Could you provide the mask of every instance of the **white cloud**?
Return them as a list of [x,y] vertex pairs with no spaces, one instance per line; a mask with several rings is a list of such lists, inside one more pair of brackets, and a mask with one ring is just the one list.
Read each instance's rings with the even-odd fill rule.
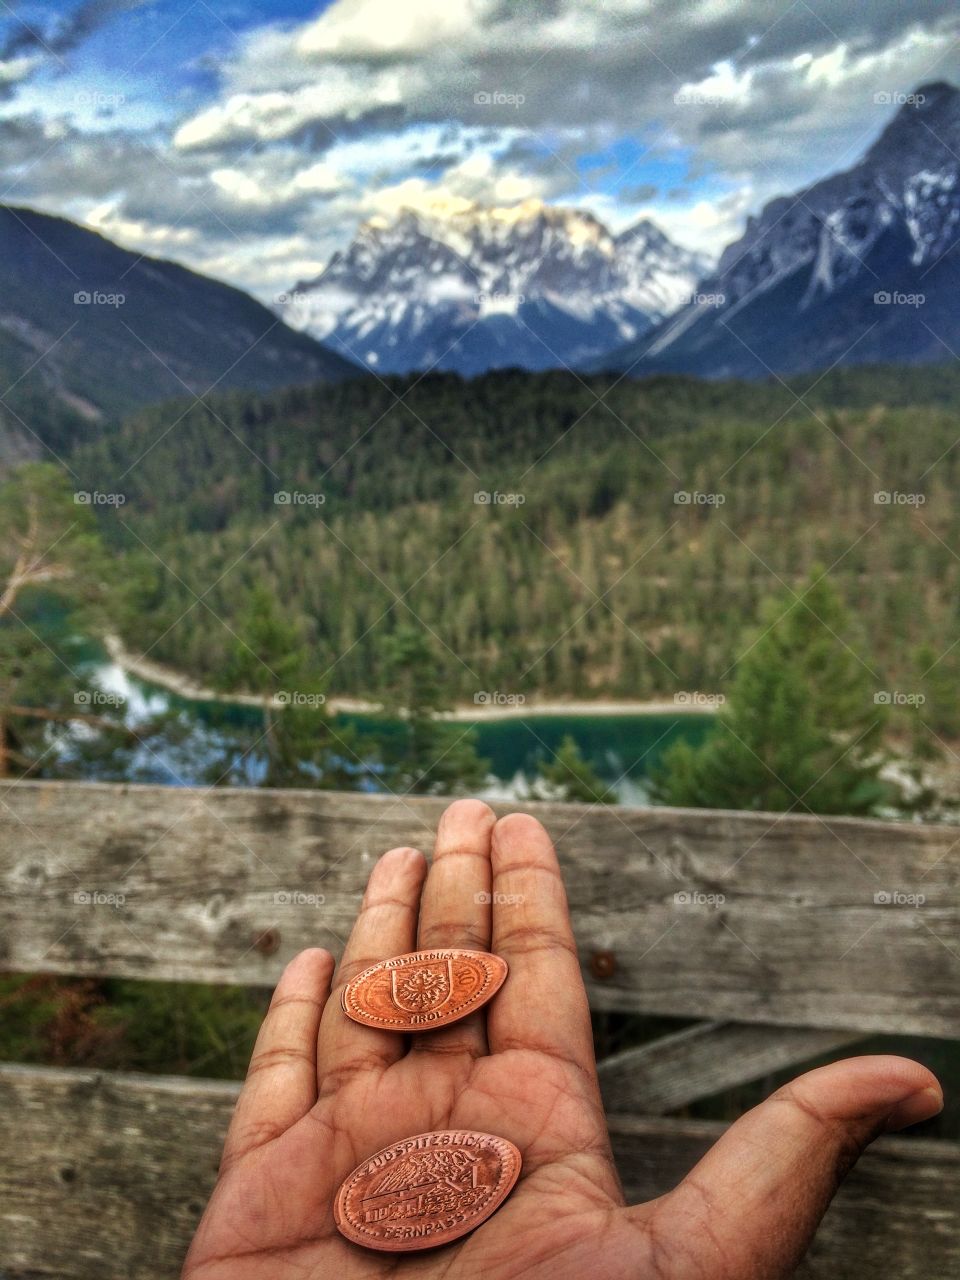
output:
[[320,17],[302,29],[295,37],[295,47],[301,55],[357,56],[427,52],[444,42],[459,43],[470,38],[482,25],[492,6],[487,0],[420,0],[416,3],[399,3],[395,0],[339,0]]
[[[889,118],[872,100],[877,89],[911,91],[923,78],[960,78],[959,23],[945,2],[875,0],[868,6],[820,0],[817,9],[768,0],[556,0],[338,0],[310,22],[265,25],[244,34],[217,64],[218,85],[203,106],[174,123],[119,113],[95,134],[55,96],[46,116],[35,98],[25,98],[44,122],[42,139],[23,115],[0,152],[0,167],[18,198],[83,216],[131,247],[153,251],[165,244],[192,265],[269,295],[318,270],[330,253],[348,240],[359,220],[408,206],[425,210],[538,199],[587,207],[616,228],[648,213],[681,243],[717,253],[763,202],[854,161]],[[596,170],[580,166],[590,154],[601,157]],[[42,156],[59,131],[63,143]]]
[[42,61],[42,58],[36,55],[24,55],[0,60],[0,86],[7,86],[15,84],[29,77]]
[[253,205],[265,209],[274,209],[292,200],[297,200],[306,195],[329,195],[341,189],[346,185],[342,176],[330,165],[324,162],[315,162],[280,181],[275,166],[253,163],[244,168],[226,167],[212,170],[210,176],[212,183],[231,200],[243,205]]

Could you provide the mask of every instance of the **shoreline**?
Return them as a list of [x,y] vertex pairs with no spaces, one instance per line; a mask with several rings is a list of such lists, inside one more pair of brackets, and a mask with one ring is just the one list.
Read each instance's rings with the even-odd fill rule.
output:
[[[718,696],[695,693],[684,693],[685,702],[665,698],[645,701],[609,699],[587,700],[525,698],[521,701],[496,702],[497,694],[485,695],[484,701],[457,704],[450,710],[438,713],[436,718],[449,721],[491,722],[539,716],[568,716],[713,715],[719,708]],[[115,633],[103,637],[104,646],[111,660],[127,674],[190,701],[261,708],[264,699],[250,694],[226,694],[207,688],[184,674],[144,656],[131,653]],[[346,696],[333,696],[325,701],[325,709],[331,714],[377,714],[383,711],[382,703]],[[278,708],[289,704],[289,700],[274,694],[270,704]]]

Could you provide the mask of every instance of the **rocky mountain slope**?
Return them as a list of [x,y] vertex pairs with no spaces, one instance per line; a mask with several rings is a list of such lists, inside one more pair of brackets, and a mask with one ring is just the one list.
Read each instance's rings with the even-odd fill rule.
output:
[[434,368],[470,376],[501,366],[536,370],[579,365],[614,346],[632,340],[683,303],[706,265],[703,259],[676,245],[648,219],[616,235],[587,212],[530,201],[504,208],[467,207],[442,216],[405,210],[392,220],[376,217],[361,226],[347,249],[335,255],[319,278],[298,284],[281,307],[284,320],[379,373],[397,373]]
[[760,377],[826,368],[833,364],[892,362],[917,364],[950,360],[960,349],[960,249],[960,91],[940,81],[918,87],[858,163],[791,196],[778,197],[748,222],[744,235],[724,251],[714,272],[699,282],[694,299],[673,316],[619,350],[593,363],[592,368],[634,372],[683,371],[710,377]]

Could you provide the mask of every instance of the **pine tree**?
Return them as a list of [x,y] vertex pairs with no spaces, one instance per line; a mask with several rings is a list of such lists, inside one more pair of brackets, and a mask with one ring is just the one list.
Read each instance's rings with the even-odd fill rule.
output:
[[312,787],[344,790],[356,784],[356,775],[366,771],[353,729],[335,723],[325,710],[325,695],[317,663],[311,663],[302,628],[280,610],[273,591],[263,585],[253,589],[232,652],[219,681],[221,689],[258,695],[262,724],[253,736],[239,743],[229,740],[222,758],[210,769],[211,780],[218,782],[256,782],[267,787]]
[[477,757],[474,733],[461,725],[438,719],[438,713],[448,709],[437,674],[436,655],[424,632],[404,624],[386,638],[382,645],[382,683],[385,690],[385,707],[401,722],[396,731],[383,739],[381,746],[384,780],[392,790],[436,794],[447,794],[480,786],[486,778],[489,763]]
[[[76,500],[64,473],[51,464],[35,463],[19,467],[0,488],[0,777],[27,772],[39,777],[68,771],[67,756],[94,758],[101,748],[109,754],[130,737],[112,706],[99,706],[76,668],[73,637],[79,628],[93,626],[106,594],[106,564],[89,504]],[[74,731],[81,725],[86,729],[79,738]],[[56,739],[63,750],[52,750]]]
[[788,592],[763,607],[759,634],[754,636],[739,665],[727,703],[719,715],[717,727],[699,748],[679,741],[666,752],[655,782],[655,797],[663,803],[684,806],[781,811],[860,814],[874,812],[886,796],[878,775],[884,761],[880,750],[886,707],[874,699],[883,692],[850,641],[851,623],[833,586],[815,571],[798,596]]
[[553,795],[563,800],[596,804],[613,804],[617,802],[616,792],[605,784],[580,751],[574,738],[568,734],[563,739],[561,745],[550,762],[542,761],[539,766],[540,776],[549,787]]

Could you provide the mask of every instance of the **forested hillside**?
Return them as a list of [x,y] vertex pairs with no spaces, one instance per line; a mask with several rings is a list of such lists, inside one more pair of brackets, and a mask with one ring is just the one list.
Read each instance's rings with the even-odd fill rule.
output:
[[292,390],[266,397],[228,396],[179,417],[167,407],[150,410],[71,459],[86,488],[124,494],[125,504],[104,523],[118,550],[138,562],[138,585],[120,626],[130,646],[195,674],[216,678],[236,642],[231,634],[254,588],[264,583],[306,635],[331,692],[378,696],[383,638],[411,621],[432,634],[439,677],[448,698],[469,701],[477,690],[636,698],[724,687],[744,646],[744,628],[763,598],[803,579],[815,563],[826,570],[860,625],[857,652],[881,691],[927,689],[929,717],[947,730],[953,726],[960,612],[960,523],[954,498],[960,474],[960,378],[950,369],[917,373],[880,369],[830,374],[801,402],[785,384],[707,384],[670,377],[636,383],[516,374],[463,382],[452,376]]

